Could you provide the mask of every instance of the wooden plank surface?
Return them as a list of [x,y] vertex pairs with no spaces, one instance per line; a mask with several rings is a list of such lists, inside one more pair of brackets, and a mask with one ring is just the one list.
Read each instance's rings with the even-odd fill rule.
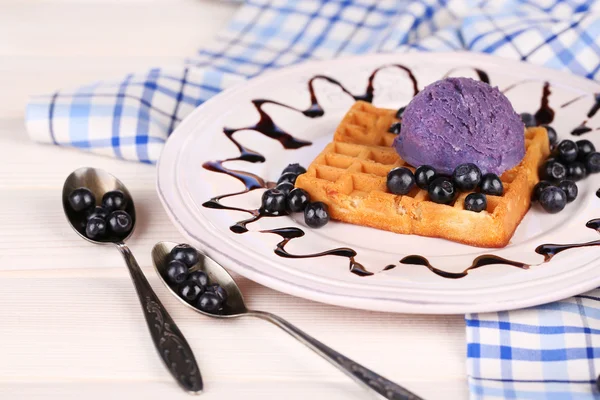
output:
[[[27,139],[23,124],[23,112],[28,96],[158,65],[176,64],[208,40],[234,13],[237,5],[222,1],[179,0],[0,0],[0,399],[54,399],[187,398],[175,385],[154,352],[133,287],[117,250],[85,243],[66,225],[60,203],[60,190],[64,179],[73,169],[86,165],[104,168],[120,176],[135,197],[139,223],[130,245],[146,275],[194,349],[206,381],[206,399],[259,399],[268,398],[307,399],[369,399],[369,395],[308,349],[262,320],[217,321],[202,317],[180,305],[162,286],[151,267],[150,250],[158,240],[183,240],[168,220],[154,191],[155,169],[151,166],[122,162],[70,150],[34,144]],[[365,312],[324,305],[282,294],[239,277],[251,307],[275,312],[341,352],[430,399],[466,399],[464,322],[462,316],[421,316]]]

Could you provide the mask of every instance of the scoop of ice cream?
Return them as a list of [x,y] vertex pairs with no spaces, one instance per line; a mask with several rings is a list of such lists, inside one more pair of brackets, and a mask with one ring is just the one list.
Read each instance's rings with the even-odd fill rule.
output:
[[508,99],[498,89],[486,83],[466,78],[447,78],[429,85],[416,95],[403,112],[401,132],[394,142],[394,146],[399,155],[412,166],[431,165],[440,173],[451,174],[458,165],[465,163],[474,163],[485,173],[494,173],[498,175],[520,163],[525,154],[524,135],[524,125]]

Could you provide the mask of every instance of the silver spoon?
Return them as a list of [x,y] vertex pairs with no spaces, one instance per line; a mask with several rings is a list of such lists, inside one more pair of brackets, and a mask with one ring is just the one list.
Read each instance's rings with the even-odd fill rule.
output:
[[[130,250],[123,242],[130,236],[135,226],[136,215],[132,197],[125,186],[112,175],[100,169],[88,168],[80,168],[70,174],[63,185],[62,200],[64,211],[71,226],[81,237],[94,244],[114,244],[124,257],[144,312],[145,318],[155,346],[164,364],[182,388],[191,393],[198,393],[204,388],[200,372],[191,349],[180,331],[152,289]],[[132,218],[132,226],[131,231],[126,238],[108,237],[101,240],[92,240],[85,236],[85,225],[82,221],[81,215],[72,210],[68,200],[69,195],[75,188],[86,187],[94,194],[98,205],[104,193],[113,190],[121,190],[129,200],[126,210]]]
[[199,250],[200,260],[190,271],[201,270],[208,275],[210,283],[217,283],[227,290],[228,296],[223,308],[216,313],[208,313],[197,308],[183,299],[168,283],[166,277],[166,272],[169,260],[169,253],[178,244],[170,242],[160,242],[152,249],[152,258],[155,269],[165,285],[180,301],[197,312],[211,317],[222,318],[230,318],[250,316],[269,321],[294,337],[356,381],[387,399],[417,400],[421,398],[393,382],[379,375],[346,357],[313,338],[282,318],[268,312],[248,310],[245,305],[241,291],[227,271],[215,261]]

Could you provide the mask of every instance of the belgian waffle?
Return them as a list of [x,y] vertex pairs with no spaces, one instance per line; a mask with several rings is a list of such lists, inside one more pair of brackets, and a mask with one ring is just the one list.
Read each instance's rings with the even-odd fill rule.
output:
[[295,185],[309,192],[312,201],[322,201],[328,205],[331,218],[340,221],[400,233],[442,238],[478,247],[502,247],[506,246],[529,207],[533,187],[539,181],[538,167],[548,156],[550,152],[546,130],[540,127],[528,128],[525,132],[526,154],[519,165],[506,172],[500,177],[504,187],[504,196],[487,196],[487,210],[477,213],[464,209],[464,200],[468,193],[461,193],[451,205],[442,205],[429,200],[427,192],[416,187],[406,195],[395,195],[387,192],[386,177],[391,169],[402,166],[415,170],[398,156],[392,145],[395,135],[387,131],[390,125],[397,121],[394,110],[382,109],[365,102],[359,101],[353,105],[336,130],[333,141],[313,160],[306,173],[298,177]]

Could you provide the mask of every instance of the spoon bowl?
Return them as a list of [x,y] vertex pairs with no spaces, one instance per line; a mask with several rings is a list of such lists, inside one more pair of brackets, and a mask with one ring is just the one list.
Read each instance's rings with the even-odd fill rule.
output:
[[223,318],[240,316],[248,312],[241,291],[231,276],[222,266],[202,252],[199,252],[199,260],[197,264],[190,268],[190,272],[201,270],[207,274],[210,282],[217,282],[227,291],[228,295],[227,301],[221,310],[216,313],[209,313],[201,310],[183,299],[172,285],[168,283],[166,271],[169,261],[169,253],[178,244],[171,242],[159,242],[152,250],[152,256],[153,264],[159,277],[172,294],[184,304],[197,312],[214,317],[223,317]]
[[[72,172],[65,181],[62,192],[62,202],[64,211],[71,226],[81,237],[90,242],[97,244],[108,244],[120,242],[127,240],[134,231],[136,219],[135,208],[132,196],[127,189],[124,184],[115,177],[104,170],[86,167],[82,167]],[[132,222],[132,228],[125,238],[110,234],[98,240],[88,238],[85,233],[86,227],[85,218],[82,218],[81,214],[74,211],[71,207],[68,199],[71,192],[76,189],[82,187],[88,188],[94,195],[96,202],[96,206],[101,205],[103,194],[109,191],[118,190],[122,191],[129,200],[125,210],[130,215]]]

